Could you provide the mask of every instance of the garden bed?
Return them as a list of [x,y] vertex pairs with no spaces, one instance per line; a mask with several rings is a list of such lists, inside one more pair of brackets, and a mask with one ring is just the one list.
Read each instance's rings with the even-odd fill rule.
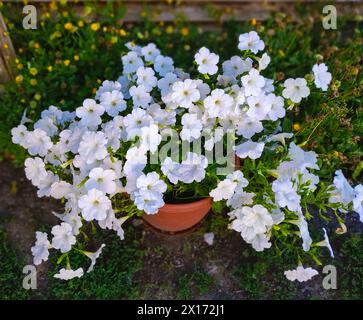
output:
[[[362,298],[363,278],[363,258],[361,248],[363,244],[363,235],[356,218],[347,222],[350,232],[342,239],[338,239],[333,242],[337,258],[334,263],[338,271],[338,290],[325,290],[322,286],[322,276],[316,277],[312,281],[302,284],[291,283],[282,275],[287,266],[280,259],[269,252],[258,254],[247,245],[242,243],[239,235],[231,232],[224,234],[224,219],[214,215],[209,215],[198,228],[181,235],[167,235],[159,233],[142,224],[141,219],[137,225],[131,223],[126,227],[127,236],[125,244],[116,237],[102,237],[108,248],[93,272],[81,279],[75,279],[70,283],[61,283],[52,277],[52,273],[45,264],[39,269],[38,290],[25,291],[21,286],[21,271],[24,265],[32,261],[30,251],[35,231],[54,218],[48,212],[60,210],[62,206],[55,201],[37,198],[34,188],[26,179],[22,169],[16,169],[6,162],[0,164],[0,205],[1,223],[3,227],[0,231],[2,237],[6,236],[1,253],[3,258],[0,264],[2,270],[0,295],[1,299],[48,299],[52,298],[63,299],[177,299],[352,299]],[[208,231],[215,231],[215,241],[211,247],[203,239],[203,234]]]

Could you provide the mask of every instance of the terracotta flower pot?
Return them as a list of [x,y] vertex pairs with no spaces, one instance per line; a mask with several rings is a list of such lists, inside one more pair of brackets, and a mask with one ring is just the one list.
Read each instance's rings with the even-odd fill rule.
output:
[[177,232],[189,229],[201,221],[206,215],[210,211],[212,203],[212,199],[208,197],[203,199],[188,203],[168,204],[168,203],[159,209],[158,213],[153,215],[144,214],[142,217],[145,221],[157,229],[164,231],[171,232]]
[[[169,204],[165,204],[162,208],[160,208],[157,214],[152,215],[144,214],[142,217],[145,221],[155,228],[163,231],[172,232],[178,232],[183,231],[189,229],[201,221],[207,214],[210,210],[212,205],[212,198],[203,198],[203,199],[188,203]],[[236,170],[240,168],[240,159],[237,157],[235,157],[235,166]]]

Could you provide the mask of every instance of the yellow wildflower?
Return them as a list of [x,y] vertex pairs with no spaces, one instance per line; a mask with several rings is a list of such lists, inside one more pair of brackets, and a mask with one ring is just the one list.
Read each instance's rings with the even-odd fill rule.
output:
[[90,27],[91,27],[91,30],[95,31],[95,32],[99,30],[100,26],[100,24],[98,23],[92,23]]
[[112,36],[111,39],[111,44],[114,44],[118,42],[118,38],[116,36]]
[[125,30],[124,29],[120,29],[119,32],[120,36],[125,37],[127,34]]
[[22,68],[23,70],[23,64],[22,63],[18,63],[17,65],[17,69],[21,70]]
[[182,36],[187,36],[189,33],[189,29],[187,27],[183,27],[180,31],[180,32]]
[[299,131],[301,129],[301,125],[298,123],[294,123],[293,126],[293,128],[295,131]]
[[251,25],[254,26],[257,24],[257,21],[254,17],[251,21]]
[[66,67],[67,66],[70,64],[70,61],[71,60],[67,59],[63,61],[63,63]]
[[69,31],[73,29],[73,24],[71,22],[67,22],[64,26],[65,29]]
[[36,76],[38,72],[39,71],[35,68],[33,67],[29,69],[30,74],[34,76]]
[[50,64],[47,68],[47,69],[50,73],[53,69],[53,68]]
[[84,21],[80,20],[79,22],[78,20],[78,25],[80,28],[84,27]]
[[34,96],[34,99],[38,101],[41,99],[41,94],[40,93],[36,93]]
[[18,77],[17,75],[15,79],[16,83],[21,83],[23,80],[23,76],[22,75],[18,75]]
[[37,85],[37,80],[35,79],[30,79],[30,84],[33,86]]
[[174,30],[172,26],[170,25],[168,26],[167,27],[165,30],[167,34],[172,34]]
[[80,58],[78,54],[76,54],[75,56],[74,54],[74,59],[75,61],[79,61]]

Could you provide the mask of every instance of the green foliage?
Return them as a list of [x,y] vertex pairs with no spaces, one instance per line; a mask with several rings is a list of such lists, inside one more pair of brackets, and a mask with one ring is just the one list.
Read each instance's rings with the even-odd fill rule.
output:
[[[215,282],[214,278],[210,275],[199,268],[196,268],[192,273],[186,274],[180,277],[178,281],[178,285],[179,289],[177,293],[177,298],[185,300],[192,299],[195,295],[197,293],[200,295],[204,295],[208,292]],[[192,291],[193,287],[197,289],[197,292]]]
[[19,257],[18,253],[13,249],[7,239],[4,227],[0,225],[0,291],[0,300],[28,299],[30,295],[28,291],[22,288],[22,283],[24,275],[22,272],[23,268],[25,265],[25,261]]
[[[102,241],[106,246],[93,271],[85,274],[81,279],[76,278],[71,281],[63,281],[52,277],[57,272],[51,272],[49,282],[50,290],[46,294],[46,298],[60,299],[132,299],[138,296],[139,288],[133,277],[135,272],[142,267],[141,258],[142,251],[140,251],[139,245],[138,236],[132,228],[127,228],[127,238],[122,241],[114,234],[105,236],[105,234],[99,236],[98,242]],[[90,260],[81,255],[74,254],[71,259],[72,268],[84,267],[85,273]],[[50,259],[52,265],[56,265],[56,256]]]
[[[287,255],[284,255],[284,262],[276,253],[273,249],[260,253],[258,253],[249,248],[244,251],[239,263],[237,265],[233,271],[240,289],[244,291],[250,299],[289,299],[293,298],[297,291],[296,285],[287,280],[284,276],[284,272],[287,268],[286,260],[287,262],[289,260]],[[291,256],[289,261],[293,261]]]
[[339,261],[337,265],[338,279],[338,288],[337,292],[338,296],[344,299],[362,299],[363,281],[363,238],[361,234],[357,233],[349,235],[348,239],[344,239],[340,252],[341,256],[339,257]]

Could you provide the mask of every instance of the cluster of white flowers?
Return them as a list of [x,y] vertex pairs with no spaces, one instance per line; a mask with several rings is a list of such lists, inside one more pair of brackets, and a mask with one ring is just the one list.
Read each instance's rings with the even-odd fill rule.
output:
[[[170,186],[203,182],[212,164],[201,152],[188,152],[179,162],[172,157],[164,158],[158,166],[149,166],[149,157],[157,152],[161,146],[164,134],[170,129],[176,129],[183,143],[192,143],[200,138],[203,133],[208,133],[211,138],[205,141],[202,149],[212,150],[215,143],[223,138],[219,132],[235,131],[237,144],[234,150],[238,158],[254,161],[281,146],[285,147],[285,139],[291,139],[293,134],[281,132],[280,119],[285,117],[287,105],[291,106],[310,95],[310,89],[305,78],[287,79],[280,90],[275,90],[274,81],[261,75],[271,60],[266,52],[260,57],[253,56],[266,47],[255,31],[240,36],[238,48],[243,51],[244,57],[233,56],[219,67],[219,56],[203,46],[194,57],[200,74],[197,79],[192,79],[189,74],[176,67],[172,58],[162,55],[153,42],[143,47],[128,43],[129,52],[122,56],[123,71],[117,81],[104,81],[94,97],[86,99],[74,112],[62,111],[53,105],[42,112],[41,119],[34,123],[32,130],[27,129],[24,121],[12,130],[13,142],[27,149],[30,156],[25,162],[26,177],[38,188],[38,197],[49,196],[65,200],[65,212],[57,216],[62,222],[51,229],[52,239],[48,241],[48,234],[37,232],[37,239],[32,251],[36,265],[47,259],[51,248],[66,254],[71,250],[82,227],[88,222],[97,223],[100,228],[114,230],[122,240],[124,236],[122,225],[127,218],[117,206],[118,195],[127,193],[138,209],[148,214],[156,214],[164,204],[165,194]],[[242,172],[243,168],[227,175],[225,179],[209,186],[210,196],[216,201],[224,201],[233,209],[229,214],[231,218],[231,228],[241,233],[243,239],[259,252],[271,246],[271,229],[285,220],[284,210],[295,213],[295,219],[289,219],[298,226],[305,250],[309,250],[311,239],[300,203],[303,192],[314,192],[320,179],[308,170],[319,170],[315,152],[306,152],[292,142],[288,146],[288,156],[273,172],[277,179],[273,181],[269,191],[257,200],[257,193],[245,191],[250,184]],[[348,205],[351,201],[363,220],[363,186],[357,186],[353,191],[338,172],[331,195],[331,202]],[[324,63],[313,67],[315,86],[326,91],[332,77]],[[68,279],[83,276],[83,268],[74,271],[68,266],[55,277]],[[104,245],[94,253],[84,252],[91,260],[90,272]],[[273,123],[273,132],[266,127]]]

